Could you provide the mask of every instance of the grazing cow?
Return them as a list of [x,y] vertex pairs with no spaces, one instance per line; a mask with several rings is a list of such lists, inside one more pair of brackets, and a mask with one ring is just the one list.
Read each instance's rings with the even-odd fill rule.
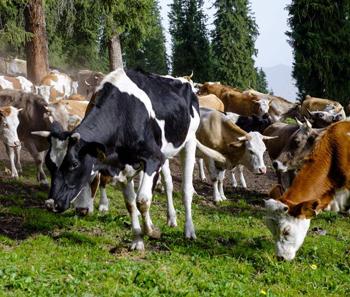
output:
[[5,146],[8,155],[10,160],[11,170],[11,177],[18,178],[18,172],[21,173],[22,169],[20,162],[20,156],[21,144],[18,137],[17,130],[19,123],[18,115],[21,110],[16,108],[12,106],[5,106],[0,108],[0,136]]
[[263,158],[263,154],[266,148],[263,139],[270,138],[262,136],[259,132],[245,132],[223,114],[214,110],[205,109],[201,109],[201,121],[197,133],[198,140],[205,145],[221,153],[226,158],[225,162],[219,163],[207,157],[204,157],[205,162],[213,183],[214,195],[214,201],[221,201],[226,199],[223,189],[223,182],[225,169],[231,169],[240,164],[245,166],[251,171],[258,174],[266,174],[266,167]]
[[13,90],[20,90],[25,92],[30,93],[34,92],[35,89],[33,83],[26,79],[25,77],[21,76],[14,77],[8,76],[0,76],[0,90],[10,89]]
[[36,87],[36,92],[44,98],[47,102],[67,98],[72,95],[77,93],[78,82],[72,80],[67,74],[61,73],[55,70],[53,70],[42,79],[40,85]]
[[215,95],[214,94],[210,94],[208,95],[198,96],[199,106],[202,108],[207,108],[217,110],[223,112],[224,112],[224,105],[222,101]]
[[134,237],[131,247],[133,249],[143,250],[144,246],[141,229],[138,218],[137,209],[141,212],[144,223],[144,233],[152,237],[159,237],[159,233],[153,225],[149,212],[152,196],[152,187],[165,160],[172,157],[183,150],[183,192],[186,216],[185,231],[185,238],[196,238],[191,213],[191,204],[193,191],[192,178],[196,146],[203,151],[220,160],[225,160],[222,155],[200,144],[196,139],[195,133],[199,124],[199,111],[198,101],[189,84],[177,80],[130,70],[117,69],[109,74],[104,78],[90,102],[91,108],[79,126],[71,132],[63,132],[56,136],[61,141],[55,145],[51,144],[46,160],[52,178],[49,198],[53,199],[55,210],[61,212],[67,209],[72,201],[89,182],[92,170],[96,170],[102,162],[111,166],[117,171],[123,171],[128,164],[137,172],[144,171],[137,195],[133,188],[133,178],[136,173],[126,174],[127,182],[123,186],[123,192],[131,218]]
[[[35,94],[14,90],[5,90],[0,92],[0,106],[6,106],[11,105],[19,109],[23,109],[19,114],[19,120],[20,122],[17,130],[19,138],[32,156],[37,166],[37,178],[40,183],[47,184],[46,176],[43,169],[44,153],[48,148],[48,143],[40,137],[31,135],[31,131],[48,130],[51,124],[47,112],[47,104],[43,98]],[[56,111],[53,115],[53,119],[60,121],[67,127],[69,123],[64,123],[66,116],[62,111]]]
[[213,94],[219,97],[224,104],[225,110],[227,112],[232,112],[237,113],[244,116],[258,115],[262,115],[268,112],[269,106],[269,101],[267,96],[258,96],[248,91],[242,93],[236,89],[231,87],[218,84],[204,84],[199,91],[199,95]]
[[77,91],[78,93],[86,98],[90,98],[95,91],[96,87],[100,85],[101,82],[104,77],[104,73],[88,70],[80,70],[77,75],[78,87]]
[[265,202],[267,213],[266,222],[275,239],[277,257],[286,260],[292,260],[295,256],[297,251],[301,246],[304,240],[310,224],[310,219],[327,207],[333,198],[336,190],[344,188],[350,189],[350,174],[349,170],[350,162],[350,121],[343,121],[331,125],[320,138],[309,155],[289,188],[278,200],[270,199]]

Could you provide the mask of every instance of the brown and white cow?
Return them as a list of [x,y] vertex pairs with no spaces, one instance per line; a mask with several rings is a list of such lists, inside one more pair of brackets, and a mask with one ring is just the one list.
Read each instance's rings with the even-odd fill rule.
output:
[[89,70],[80,70],[77,75],[77,79],[78,85],[77,93],[89,99],[93,93],[94,93],[96,88],[100,83],[103,79],[105,75],[103,73]]
[[0,76],[0,90],[4,90],[8,89],[15,90],[20,90],[28,93],[34,92],[35,90],[33,83],[29,81],[29,80],[22,76],[13,77],[11,76],[2,76],[4,75]]
[[200,109],[200,115],[201,119],[199,127],[196,134],[198,140],[206,146],[222,154],[226,159],[224,163],[219,163],[209,158],[204,156],[205,162],[213,183],[214,197],[214,201],[218,202],[226,199],[223,189],[223,181],[225,173],[225,169],[232,169],[240,164],[245,166],[252,172],[258,174],[266,174],[266,167],[263,158],[263,154],[266,149],[263,140],[271,137],[263,136],[258,132],[246,132],[233,123],[230,118],[226,118],[224,114],[214,110],[204,109]]
[[336,191],[343,188],[350,188],[350,121],[341,121],[330,126],[320,138],[297,175],[293,181],[291,186],[278,200],[272,199],[265,201],[265,205],[267,212],[266,223],[273,235],[275,240],[277,257],[282,259],[289,260],[294,259],[297,251],[301,246],[307,233],[310,223],[310,219],[326,208],[332,200]]
[[208,95],[198,96],[199,106],[202,108],[207,108],[217,110],[223,112],[224,112],[224,105],[222,101],[215,95],[214,94],[210,94]]
[[19,123],[18,115],[21,110],[16,108],[12,106],[5,106],[0,108],[0,137],[5,146],[7,153],[9,157],[11,169],[11,177],[18,178],[18,172],[21,173],[22,169],[20,161],[20,157],[21,143],[18,137],[17,130]]
[[[20,122],[17,130],[19,138],[32,156],[37,166],[37,178],[40,183],[47,184],[46,176],[43,169],[44,155],[49,146],[47,141],[38,136],[31,135],[31,131],[49,130],[51,123],[47,114],[47,103],[43,98],[35,94],[14,90],[5,90],[0,92],[0,106],[6,106],[10,105],[22,110],[19,114],[19,120]],[[69,123],[65,123],[66,115],[61,112],[63,111],[56,111],[53,115],[53,119],[62,122],[66,127]]]
[[219,84],[209,84],[205,83],[199,91],[200,95],[210,94],[214,94],[220,98],[223,103],[225,108],[225,112],[233,112],[245,116],[257,115],[259,116],[263,115],[268,112],[269,108],[269,101],[268,97],[264,96],[260,96],[256,95],[251,92],[247,91],[243,92],[243,93],[236,89],[231,87]]
[[67,74],[59,72],[55,70],[53,70],[48,74],[41,80],[40,85],[36,87],[36,92],[44,98],[48,102],[62,99],[67,98],[72,95],[77,93],[78,82],[72,80]]

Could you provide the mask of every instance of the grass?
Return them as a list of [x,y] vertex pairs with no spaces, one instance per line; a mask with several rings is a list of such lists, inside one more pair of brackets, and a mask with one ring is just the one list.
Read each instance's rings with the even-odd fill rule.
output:
[[194,197],[193,214],[198,240],[189,242],[183,238],[184,211],[179,193],[175,193],[175,198],[179,227],[173,228],[166,227],[166,210],[165,195],[156,194],[152,206],[152,219],[162,229],[162,236],[160,240],[145,239],[146,252],[130,252],[128,248],[131,238],[129,218],[120,192],[110,186],[107,191],[111,201],[111,211],[107,214],[98,214],[79,219],[72,210],[60,215],[49,213],[42,206],[47,194],[35,185],[33,168],[27,166],[24,173],[31,178],[22,178],[18,181],[2,180],[0,191],[0,296],[211,296],[350,296],[350,225],[349,218],[333,213],[323,213],[313,220],[311,228],[318,227],[328,230],[325,236],[310,234],[293,262],[278,262],[275,257],[272,239],[262,220],[263,211],[254,197],[241,197],[236,194],[227,195],[231,200],[216,206],[209,203],[202,197]]

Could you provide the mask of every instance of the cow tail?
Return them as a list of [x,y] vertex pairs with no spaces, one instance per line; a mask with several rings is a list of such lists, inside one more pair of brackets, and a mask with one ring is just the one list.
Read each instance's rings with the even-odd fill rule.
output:
[[205,155],[213,159],[217,162],[224,163],[226,162],[226,157],[220,153],[204,145],[197,140],[197,148]]

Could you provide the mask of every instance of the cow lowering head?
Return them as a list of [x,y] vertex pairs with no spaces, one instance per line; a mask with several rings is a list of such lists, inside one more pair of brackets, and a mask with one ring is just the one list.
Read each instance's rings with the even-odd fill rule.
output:
[[18,109],[12,106],[7,106],[3,107],[0,107],[0,136],[2,139],[5,145],[9,147],[15,147],[20,146],[20,141],[18,137],[17,130],[19,124],[18,113],[23,109]]
[[54,202],[54,211],[58,212],[62,212],[69,208],[70,204],[80,193],[85,186],[89,183],[93,166],[98,156],[103,154],[104,146],[97,143],[87,142],[80,138],[80,134],[64,131],[59,123],[53,122],[51,132],[47,131],[43,131],[31,132],[34,134],[49,138],[50,147],[45,159],[46,165],[50,172],[51,176],[51,186],[49,196]]
[[310,225],[310,217],[309,213],[314,212],[313,205],[301,205],[298,207],[300,210],[300,215],[295,217],[289,214],[290,207],[280,201],[272,199],[265,200],[265,206],[267,213],[265,219],[265,223],[272,234],[275,242],[275,246],[276,254],[278,259],[290,261],[295,258],[296,253],[303,243]]
[[259,132],[250,132],[244,136],[238,137],[238,142],[231,144],[236,147],[244,146],[244,153],[241,159],[241,164],[245,166],[249,170],[254,173],[259,174],[266,174],[266,167],[263,159],[263,155],[266,150],[265,142],[262,140],[276,138],[274,137],[262,136]]
[[289,138],[286,143],[282,151],[277,159],[273,160],[272,164],[275,170],[280,173],[285,173],[290,170],[297,170],[300,166],[305,156],[311,151],[320,132],[321,131],[313,129],[310,123],[306,119],[306,123],[302,123],[297,120],[298,126],[299,124],[299,129],[294,132]]

